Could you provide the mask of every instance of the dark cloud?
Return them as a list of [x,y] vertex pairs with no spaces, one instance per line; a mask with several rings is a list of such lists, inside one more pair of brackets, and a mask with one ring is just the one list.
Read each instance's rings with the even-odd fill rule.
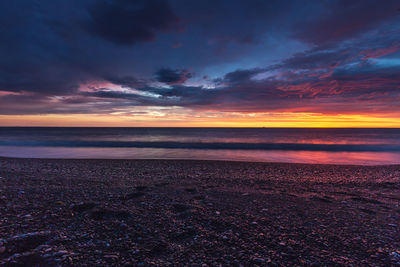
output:
[[382,23],[390,20],[399,18],[399,14],[397,10],[400,3],[396,0],[386,0],[382,2],[374,0],[339,0],[337,1],[325,1],[322,9],[314,16],[310,16],[311,19],[302,27],[298,27],[295,31],[295,37],[306,41],[315,44],[337,43],[350,38],[356,38],[360,34],[364,33],[372,29]]
[[82,95],[86,96],[102,98],[119,99],[137,99],[141,97],[137,94],[127,93],[114,91],[104,90],[105,89],[100,89],[100,90],[92,92],[83,92]]
[[[130,74],[123,74],[134,72],[133,59],[126,51],[117,47],[108,41],[123,42],[137,42],[149,40],[156,34],[170,30],[177,19],[167,1],[96,1],[90,0],[74,1],[53,1],[49,0],[37,1],[22,1],[0,2],[0,18],[2,42],[0,42],[0,91],[25,92],[43,93],[49,95],[64,95],[77,92],[81,84],[96,81],[108,81],[123,86],[133,87],[140,86],[142,79]],[[106,40],[98,39],[96,30],[103,29]],[[96,33],[95,37],[84,30],[89,28]],[[107,17],[101,18],[102,13]]]
[[258,68],[254,68],[256,69],[238,70],[234,71],[226,74],[224,77],[224,81],[231,84],[239,83],[241,82],[250,80],[254,75],[259,73],[262,72],[262,69]]
[[190,23],[189,27],[198,28],[208,44],[215,48],[219,51],[224,50],[228,50],[230,46],[237,47],[250,46],[262,43],[265,34],[275,34],[276,27],[286,27],[292,22],[283,16],[294,9],[298,11],[300,7],[304,6],[309,7],[307,3],[298,3],[294,0],[270,1],[250,0],[252,1],[234,0],[221,0],[219,1],[192,1],[189,6],[183,1],[177,1],[177,9],[181,10],[182,16],[185,20]]
[[160,68],[155,74],[156,79],[157,81],[171,85],[182,84],[187,80],[193,76],[189,71],[184,69],[182,70],[175,70],[167,68]]
[[[0,1],[0,32],[2,39],[0,43],[0,114],[95,113],[107,114],[121,107],[149,106],[172,107],[186,107],[190,109],[243,112],[294,111],[299,112],[387,112],[399,109],[400,34],[398,1],[353,0],[349,1],[250,1],[228,0],[214,1],[148,0],[129,1],[125,0],[45,0],[37,1],[21,0],[17,1]],[[183,67],[190,66],[190,71]]]
[[98,0],[89,9],[91,19],[87,26],[89,31],[99,37],[117,44],[124,45],[129,45],[138,42],[148,42],[154,40],[157,32],[165,32],[177,29],[178,18],[173,11],[167,1],[161,0]]
[[294,55],[294,56],[283,61],[281,65],[276,65],[279,67],[284,67],[294,69],[310,69],[327,68],[341,64],[350,59],[348,58],[354,56],[350,54],[348,50],[342,49],[344,50],[325,50],[320,49],[316,50],[313,50],[300,53]]

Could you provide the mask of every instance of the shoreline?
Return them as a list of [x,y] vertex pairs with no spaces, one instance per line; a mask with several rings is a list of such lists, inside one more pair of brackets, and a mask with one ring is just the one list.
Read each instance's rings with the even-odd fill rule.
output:
[[160,158],[49,158],[43,157],[38,158],[22,157],[16,157],[0,156],[0,160],[35,160],[64,161],[62,160],[69,161],[172,161],[195,162],[203,162],[236,163],[259,164],[273,165],[276,164],[300,165],[333,166],[341,166],[364,167],[391,167],[396,166],[400,167],[400,163],[371,165],[369,164],[350,164],[328,163],[308,163],[296,162],[260,161],[241,160],[223,159],[193,159],[171,158],[166,159]]
[[381,165],[373,166],[290,163],[201,160],[113,159],[32,159],[0,157],[0,265],[33,264],[40,266],[130,266],[214,266],[219,265],[242,266],[289,265],[387,265],[400,264],[400,165]]

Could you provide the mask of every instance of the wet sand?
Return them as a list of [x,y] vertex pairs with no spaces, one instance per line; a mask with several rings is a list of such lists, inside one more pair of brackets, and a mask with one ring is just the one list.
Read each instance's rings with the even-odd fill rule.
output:
[[208,161],[162,160],[86,160],[20,159],[0,158],[0,265],[11,266],[35,265],[40,266],[152,266],[227,266],[362,265],[387,266],[400,264],[400,166],[356,166]]

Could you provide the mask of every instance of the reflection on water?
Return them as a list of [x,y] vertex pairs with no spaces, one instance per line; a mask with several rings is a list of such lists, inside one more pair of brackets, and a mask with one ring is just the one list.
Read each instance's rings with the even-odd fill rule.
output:
[[248,161],[344,164],[365,164],[369,165],[386,164],[400,164],[400,129],[384,129],[370,128],[366,129],[304,128],[80,128],[0,127],[0,156],[40,158],[127,158],[136,159],[140,158],[149,159],[199,159]]
[[189,142],[212,143],[216,142],[229,143],[289,143],[312,144],[387,144],[400,145],[400,129],[381,129],[367,128],[363,129],[329,128],[80,128],[14,127],[0,127],[0,141],[5,142],[14,142],[35,141],[43,143],[57,141],[71,142],[82,141],[100,142],[104,141],[151,142]]
[[260,150],[239,150],[177,149],[147,148],[84,148],[62,147],[17,147],[7,146],[5,147],[0,147],[0,156],[34,158],[94,158],[103,159],[107,158],[146,159],[195,159],[244,161],[275,162],[310,163],[329,164],[350,164],[371,165],[394,164],[400,164],[400,153],[396,152],[340,152],[318,151],[284,151],[270,150],[266,151]]

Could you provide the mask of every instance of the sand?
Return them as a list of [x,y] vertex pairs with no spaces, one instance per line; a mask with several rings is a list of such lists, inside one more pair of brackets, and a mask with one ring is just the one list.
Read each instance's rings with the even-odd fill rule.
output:
[[366,265],[385,266],[400,264],[400,166],[354,166],[206,161],[162,160],[80,160],[20,159],[0,158],[0,265],[77,266],[225,266]]

